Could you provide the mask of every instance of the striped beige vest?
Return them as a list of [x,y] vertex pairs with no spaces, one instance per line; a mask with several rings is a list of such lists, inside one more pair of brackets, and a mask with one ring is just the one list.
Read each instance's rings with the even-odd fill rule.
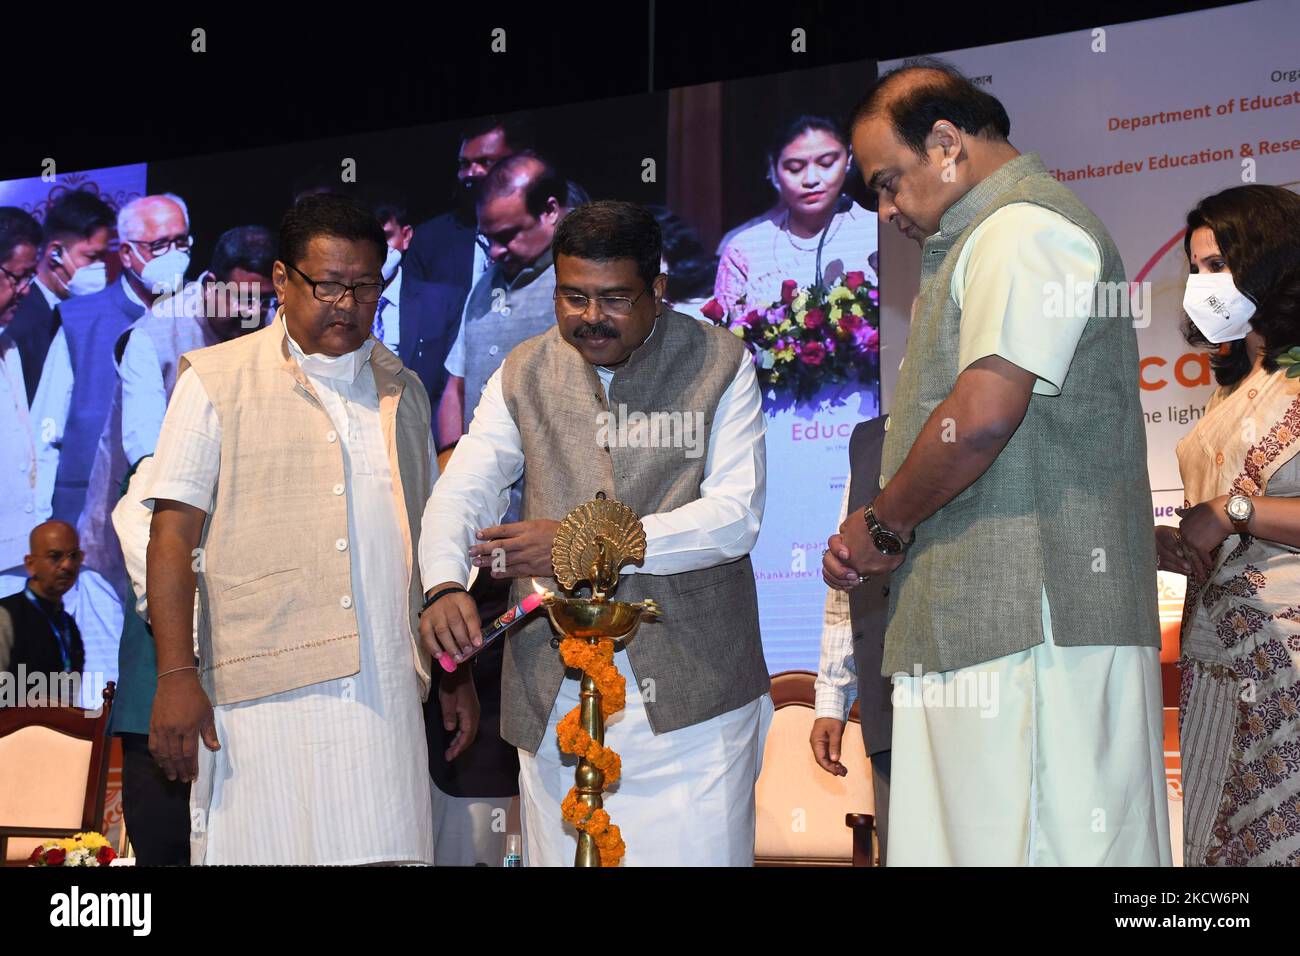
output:
[[[257,332],[182,356],[179,375],[188,367],[198,374],[221,423],[221,460],[214,505],[204,524],[201,543],[199,639],[202,683],[215,704],[237,703],[359,672],[359,638],[349,554],[335,545],[349,536],[343,451],[334,424],[289,349],[281,321],[276,321]],[[379,396],[381,422],[403,534],[400,546],[407,557],[412,659],[427,696],[431,660],[418,641],[417,614],[423,599],[414,562],[423,508],[431,489],[430,405],[421,381],[381,344],[375,345],[369,363]]]

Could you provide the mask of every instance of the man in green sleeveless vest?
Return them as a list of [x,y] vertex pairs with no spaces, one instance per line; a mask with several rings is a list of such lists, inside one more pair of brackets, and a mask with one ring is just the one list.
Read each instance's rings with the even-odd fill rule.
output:
[[873,575],[893,572],[883,671],[895,681],[890,865],[1170,865],[1170,850],[1164,778],[1154,544],[1134,330],[1121,258],[1104,225],[1030,153],[1021,154],[1009,141],[1010,122],[1001,104],[944,63],[911,62],[881,78],[854,112],[853,146],[867,183],[879,193],[879,217],[922,245],[920,290],[884,442],[879,495],[848,517],[823,558],[828,584],[847,589]]

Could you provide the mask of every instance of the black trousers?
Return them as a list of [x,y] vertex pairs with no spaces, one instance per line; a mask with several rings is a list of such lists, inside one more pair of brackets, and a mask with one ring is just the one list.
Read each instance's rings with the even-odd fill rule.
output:
[[[506,637],[496,641],[474,658],[474,676],[480,707],[480,722],[477,738],[469,749],[450,764],[443,757],[450,738],[443,726],[435,684],[442,669],[435,664],[434,671],[435,686],[424,709],[431,778],[437,787],[448,796],[496,798],[518,795],[518,750],[500,737],[500,679]],[[504,613],[509,606],[510,581],[493,579],[488,573],[480,572],[471,590],[484,625]]]
[[123,812],[128,833],[139,865],[145,866],[168,865],[190,865],[190,818],[189,807],[190,785],[179,780],[169,781],[155,762],[148,749],[148,736],[140,734],[120,734],[123,750]]
[[886,866],[890,783],[892,751],[886,750],[870,755],[875,809],[874,820],[880,852],[880,866]]

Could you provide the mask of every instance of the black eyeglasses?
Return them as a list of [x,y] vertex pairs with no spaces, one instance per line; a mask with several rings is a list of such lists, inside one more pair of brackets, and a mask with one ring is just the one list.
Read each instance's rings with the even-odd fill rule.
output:
[[164,254],[173,246],[178,250],[183,252],[189,250],[193,243],[192,236],[185,235],[160,238],[150,242],[139,240],[123,239],[127,244],[147,248],[151,256],[155,258]]
[[301,276],[312,288],[314,297],[320,301],[336,304],[350,291],[358,304],[371,304],[377,302],[385,286],[380,283],[361,283],[350,285],[335,281],[317,281],[308,276],[291,263],[285,263],[288,267]]
[[[615,317],[625,317],[630,315],[636,302],[643,296],[649,287],[647,285],[637,297],[631,298],[623,296],[603,296],[595,297],[598,307],[598,311],[605,315]],[[571,317],[576,315],[585,314],[592,298],[582,294],[557,293],[553,296],[557,306],[567,316]]]
[[33,282],[36,277],[36,271],[34,270],[23,276],[16,275],[0,265],[0,273],[3,273],[14,287],[16,291],[27,288]]

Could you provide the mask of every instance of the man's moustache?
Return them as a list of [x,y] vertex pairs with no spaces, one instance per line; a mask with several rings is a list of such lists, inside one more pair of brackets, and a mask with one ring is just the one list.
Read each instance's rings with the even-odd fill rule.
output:
[[573,334],[578,338],[593,337],[619,338],[618,330],[613,327],[603,324],[595,325],[581,325]]

